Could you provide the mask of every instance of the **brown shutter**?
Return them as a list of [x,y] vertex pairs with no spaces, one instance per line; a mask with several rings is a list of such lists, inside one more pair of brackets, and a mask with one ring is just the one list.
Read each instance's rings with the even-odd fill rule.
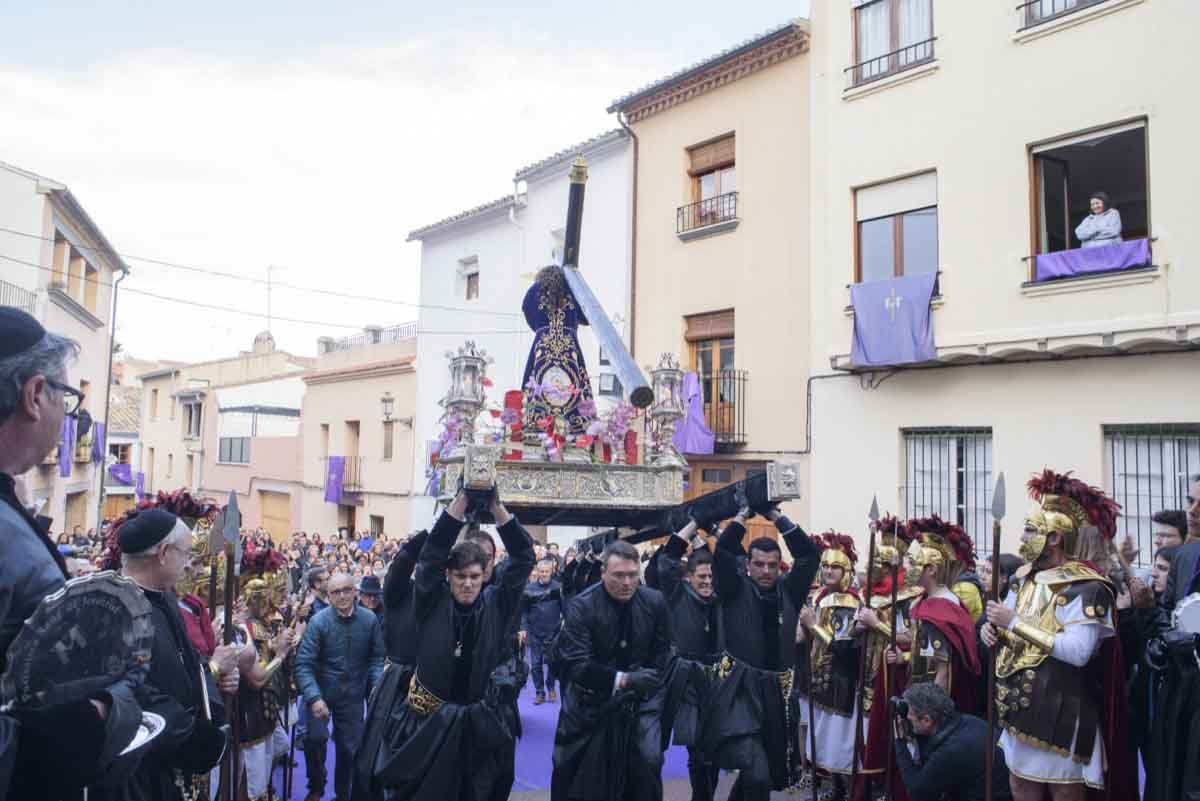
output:
[[690,164],[689,174],[695,176],[735,164],[735,137],[732,133],[718,139],[689,148]]
[[732,308],[727,310],[685,317],[686,326],[685,339],[689,342],[694,342],[700,340],[728,338],[734,337],[735,312]]

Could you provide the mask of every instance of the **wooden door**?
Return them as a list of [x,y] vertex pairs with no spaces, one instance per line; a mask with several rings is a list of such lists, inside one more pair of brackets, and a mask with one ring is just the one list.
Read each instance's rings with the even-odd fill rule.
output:
[[260,525],[269,532],[273,541],[278,544],[286,540],[291,531],[290,514],[291,497],[287,493],[259,490],[260,508]]
[[62,531],[73,533],[75,525],[79,527],[86,532],[87,506],[88,492],[73,492],[66,496],[65,509],[65,524]]
[[731,336],[717,339],[696,340],[693,347],[693,369],[697,374],[700,382],[704,406],[705,422],[721,442],[721,437],[735,431],[736,397],[732,377],[735,366],[735,339]]
[[[691,473],[684,499],[691,499],[719,489],[758,473],[765,471],[765,463],[748,461],[716,460],[692,460],[691,465]],[[747,522],[747,534],[743,544],[747,544],[754,539],[763,536],[778,540],[777,530],[771,522],[760,516],[756,516]]]

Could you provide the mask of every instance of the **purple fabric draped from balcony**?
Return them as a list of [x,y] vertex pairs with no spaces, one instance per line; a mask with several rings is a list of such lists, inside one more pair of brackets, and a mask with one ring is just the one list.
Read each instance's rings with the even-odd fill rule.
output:
[[145,494],[145,473],[139,471],[136,475],[136,480],[135,493],[139,499],[144,498]]
[[60,477],[70,477],[72,470],[72,466],[76,444],[76,418],[68,416],[64,416],[58,451],[58,458]]
[[132,485],[134,482],[131,465],[126,463],[116,463],[109,466],[108,471],[115,481],[127,486]]
[[1038,282],[1088,274],[1113,271],[1146,266],[1152,262],[1149,239],[1138,239],[1089,248],[1082,248],[1037,255],[1035,277]]
[[106,432],[104,423],[100,422],[94,422],[93,425],[94,432],[93,437],[91,455],[91,462],[94,464],[101,464],[105,461],[106,441]]
[[345,456],[328,456],[327,461],[327,470],[324,501],[331,503],[341,504],[345,467]]
[[682,393],[687,405],[687,416],[680,422],[674,434],[673,443],[680,452],[686,454],[710,454],[714,452],[715,434],[705,423],[703,399],[698,377],[695,372],[687,372],[683,378]]
[[925,273],[851,285],[851,298],[854,314],[854,321],[851,362],[854,367],[882,367],[930,361],[937,357],[931,319],[931,304],[937,273]]

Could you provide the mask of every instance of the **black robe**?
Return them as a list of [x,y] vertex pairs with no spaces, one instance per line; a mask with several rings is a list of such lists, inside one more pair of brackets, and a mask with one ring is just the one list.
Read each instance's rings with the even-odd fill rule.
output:
[[709,721],[702,740],[703,750],[714,755],[721,768],[742,770],[740,781],[758,798],[770,787],[781,790],[788,784],[788,688],[795,659],[795,635],[799,610],[803,606],[819,566],[819,551],[803,531],[782,519],[776,523],[795,561],[790,570],[768,590],[763,590],[742,571],[742,541],[746,529],[735,521],[728,524],[719,538],[714,555],[714,579],[721,602],[728,659],[723,659],[718,681],[712,692]]
[[645,572],[646,584],[662,591],[669,607],[672,641],[677,654],[668,671],[668,695],[663,727],[664,740],[672,734],[676,744],[694,746],[699,744],[703,726],[702,719],[709,707],[708,698],[711,686],[707,669],[718,661],[725,650],[724,624],[719,598],[715,593],[708,599],[702,598],[683,578],[684,569],[681,562],[688,544],[679,536],[672,536],[656,553]]
[[184,797],[178,782],[189,783],[194,776],[205,774],[218,764],[227,744],[227,733],[221,727],[220,712],[213,722],[208,719],[214,708],[210,705],[206,715],[202,683],[207,684],[209,680],[189,639],[178,606],[178,600],[173,593],[143,590],[151,606],[155,634],[149,671],[145,684],[134,692],[143,709],[163,716],[166,728],[141,752],[140,763],[128,780],[91,787],[89,799],[130,801],[178,801]]
[[553,658],[562,681],[562,704],[556,732],[551,791],[552,801],[618,801],[622,799],[662,799],[661,767],[663,760],[662,716],[666,698],[665,683],[644,699],[629,691],[615,691],[616,674],[644,668],[656,669],[663,679],[672,657],[668,608],[661,592],[642,586],[625,605],[612,600],[602,584],[587,588],[568,604],[563,627],[555,643]]
[[[532,540],[516,519],[497,528],[509,556],[493,587],[485,589],[469,609],[456,604],[442,572],[463,523],[443,512],[422,549],[413,589],[413,606],[417,629],[415,667],[409,701],[386,722],[385,741],[375,762],[375,781],[391,790],[391,798],[483,801],[494,796],[505,775],[511,775],[513,733],[507,724],[493,684],[493,672],[509,652],[507,640],[534,563]],[[426,715],[414,708],[413,694],[440,700]]]

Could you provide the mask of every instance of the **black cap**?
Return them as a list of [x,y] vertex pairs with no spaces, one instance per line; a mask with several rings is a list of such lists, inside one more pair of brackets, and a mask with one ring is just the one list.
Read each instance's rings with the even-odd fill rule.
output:
[[165,510],[157,508],[150,508],[142,511],[122,524],[118,533],[118,541],[122,553],[138,553],[148,550],[164,540],[172,531],[180,520],[177,516]]
[[369,574],[362,577],[359,584],[358,590],[360,594],[371,595],[382,595],[383,591],[382,586],[378,577],[372,574]]
[[0,308],[0,359],[8,358],[29,350],[43,339],[46,333],[44,327],[31,315],[19,309],[6,306]]

